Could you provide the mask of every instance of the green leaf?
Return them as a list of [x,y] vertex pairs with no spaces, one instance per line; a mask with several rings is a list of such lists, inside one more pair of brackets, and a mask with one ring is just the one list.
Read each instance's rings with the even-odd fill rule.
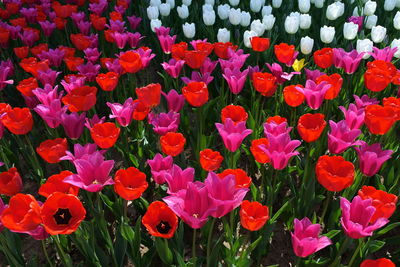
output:
[[325,233],[325,236],[331,239],[341,232],[341,230],[333,230],[329,231],[326,235]]
[[281,214],[281,212],[282,214],[285,210],[289,205],[289,204],[293,199],[293,198],[289,200],[283,205],[282,206],[274,215],[271,219],[271,223],[275,222]]
[[131,227],[127,224],[123,223],[125,224],[121,224],[120,228],[121,236],[126,240],[129,242],[132,242],[135,236],[135,234]]
[[119,266],[122,267],[124,264],[125,255],[127,250],[127,240],[122,237],[121,232],[117,232],[119,233],[116,233],[116,238],[114,248],[116,258],[118,267]]
[[171,251],[168,246],[168,241],[165,239],[156,237],[155,242],[156,249],[158,254],[163,262],[167,265],[171,265],[173,260],[173,256]]
[[400,222],[396,222],[388,225],[384,228],[376,232],[375,236],[379,236],[385,234],[395,228],[399,226],[400,226]]
[[378,240],[374,240],[370,242],[365,254],[368,255],[373,253],[381,249],[385,244],[385,242],[383,241]]

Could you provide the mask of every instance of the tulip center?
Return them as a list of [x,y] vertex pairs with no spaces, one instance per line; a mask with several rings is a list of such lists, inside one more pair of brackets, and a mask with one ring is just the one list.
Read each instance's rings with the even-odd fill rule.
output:
[[171,229],[172,228],[169,223],[170,222],[164,221],[160,221],[160,222],[156,227],[159,233],[163,234],[167,234]]
[[59,208],[55,214],[53,216],[55,220],[58,225],[67,225],[72,217],[71,213],[70,213],[69,209],[63,209]]

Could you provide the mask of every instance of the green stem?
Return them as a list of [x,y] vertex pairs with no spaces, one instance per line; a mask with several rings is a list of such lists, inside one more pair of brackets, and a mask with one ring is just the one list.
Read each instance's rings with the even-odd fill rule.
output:
[[297,257],[295,265],[297,267],[299,267],[301,263],[302,259],[301,257]]
[[196,237],[197,229],[194,229],[193,232],[192,248],[192,255],[194,262],[194,266],[196,266]]
[[212,218],[210,227],[207,240],[207,267],[210,267],[210,259],[211,249],[211,245],[213,230],[216,218]]
[[363,244],[364,238],[360,238],[362,239],[359,239],[359,243],[350,261],[348,265],[348,267],[352,267],[354,262],[356,259]]
[[49,255],[48,255],[45,243],[45,240],[41,240],[42,248],[47,261],[49,265],[49,266],[53,267],[54,266],[50,260]]
[[324,218],[326,214],[327,210],[328,207],[330,203],[333,196],[333,192],[332,191],[328,191],[327,197],[324,203],[322,215],[321,213],[320,223],[322,225],[324,222]]
[[53,236],[53,240],[56,245],[57,251],[58,252],[62,262],[64,266],[68,266],[68,267],[72,266],[70,261],[68,260],[66,255],[60,243],[59,238],[58,236]]
[[339,251],[334,260],[329,266],[330,267],[337,267],[341,259],[341,257],[343,253],[346,249],[351,239],[350,237],[346,236],[346,238],[341,246]]

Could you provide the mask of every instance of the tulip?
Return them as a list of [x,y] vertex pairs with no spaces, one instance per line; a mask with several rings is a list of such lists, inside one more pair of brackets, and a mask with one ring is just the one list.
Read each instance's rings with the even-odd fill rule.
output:
[[147,164],[149,165],[151,169],[151,173],[154,180],[157,184],[161,184],[165,183],[165,173],[169,172],[173,166],[173,158],[170,156],[164,157],[160,154],[158,152],[152,160],[147,160]]
[[400,11],[397,11],[397,12],[394,18],[393,19],[393,24],[395,29],[400,30]]
[[325,116],[323,114],[319,113],[314,114],[308,113],[301,116],[300,117],[298,121],[297,129],[302,139],[307,142],[313,142],[317,140],[320,136],[324,130],[326,126],[326,121],[324,120]]
[[253,202],[247,201],[249,200],[245,200],[241,203],[240,216],[240,220],[242,227],[250,231],[256,231],[262,228],[268,220],[269,218],[269,210],[267,206],[264,206],[260,203],[255,201]]
[[222,179],[226,177],[227,176],[234,176],[236,182],[236,186],[235,187],[240,189],[241,188],[249,188],[251,184],[252,181],[250,177],[247,176],[246,172],[242,169],[238,169],[225,169],[222,173],[218,174],[218,177]]
[[294,231],[292,234],[291,232],[293,249],[297,257],[306,257],[332,244],[332,241],[328,237],[324,236],[319,236],[319,234],[321,227],[319,224],[312,224],[310,220],[306,217],[301,220],[294,218]]
[[324,155],[319,157],[315,169],[316,176],[318,181],[326,190],[331,191],[338,192],[344,189],[349,187],[353,184],[355,172],[355,167],[350,161],[346,161],[342,156],[332,156]]
[[189,15],[189,13],[188,6],[183,4],[183,5],[177,7],[177,11],[178,15],[181,19],[186,19]]
[[238,7],[238,9],[231,8],[229,12],[229,22],[233,25],[239,25],[241,21],[241,11]]
[[318,84],[311,80],[307,80],[306,82],[306,86],[304,88],[298,87],[295,88],[304,95],[306,99],[307,104],[314,110],[318,109],[321,105],[323,101],[327,91],[330,89],[331,85],[326,82],[325,81]]
[[259,35],[255,32],[253,31],[249,31],[247,29],[244,33],[243,37],[244,45],[249,48],[251,48],[251,38],[254,37],[258,36]]
[[376,15],[370,15],[372,16],[367,16],[365,26],[368,29],[372,29],[375,25],[376,27],[376,25],[378,18]]
[[302,53],[302,54],[307,55],[311,53],[313,48],[314,42],[315,41],[311,38],[307,36],[306,37],[302,37],[300,43],[300,49]]
[[344,38],[348,40],[353,40],[357,35],[358,29],[358,25],[352,22],[346,22],[344,25],[343,32]]
[[335,29],[334,27],[322,26],[320,30],[320,37],[322,42],[328,44],[332,42],[334,38],[335,34]]
[[369,16],[373,15],[375,12],[377,7],[377,3],[374,1],[369,0],[365,3],[364,8],[364,15]]
[[223,20],[227,19],[229,17],[230,7],[228,4],[223,4],[225,5],[219,5],[217,9],[217,12],[220,19]]
[[181,133],[169,132],[164,135],[160,137],[160,141],[161,149],[163,153],[174,157],[180,154],[183,150],[186,143],[186,139]]
[[206,26],[210,26],[214,25],[215,21],[216,15],[214,10],[206,12],[203,12],[203,21]]
[[151,113],[148,115],[148,119],[149,123],[153,125],[153,130],[156,134],[160,135],[164,135],[169,132],[176,132],[178,129],[180,121],[180,114],[172,111],[169,111],[171,112],[157,114]]
[[272,0],[272,6],[275,8],[280,8],[282,4],[282,0]]
[[189,39],[193,38],[195,35],[195,24],[193,23],[186,23],[182,25],[183,30],[184,34],[185,37]]
[[69,113],[71,114],[63,113],[61,116],[61,123],[67,136],[72,139],[79,139],[84,129],[84,125],[86,116],[85,112],[81,113],[80,115],[76,112]]
[[155,32],[156,32],[156,29],[161,27],[162,25],[162,24],[161,20],[157,19],[152,19],[150,22],[150,26],[152,31]]
[[225,123],[226,119],[229,118],[233,121],[235,125],[240,122],[245,121],[243,122],[247,121],[248,117],[248,114],[242,106],[236,105],[232,105],[232,104],[224,107],[221,111],[221,119],[222,123]]
[[233,6],[237,6],[240,2],[240,0],[229,0],[230,5]]
[[192,0],[182,0],[182,4],[187,5],[185,6],[190,6],[192,2]]
[[193,182],[194,180],[195,170],[192,168],[187,168],[183,170],[178,166],[174,164],[171,169],[164,174],[164,178],[168,185],[168,189],[167,192],[170,196],[171,195],[179,194],[179,191],[184,190],[188,189],[187,188],[188,183]]
[[385,27],[379,26],[373,26],[371,32],[371,38],[374,43],[381,43],[384,39],[386,35],[386,31],[387,31]]
[[356,49],[358,53],[360,53],[364,52],[363,57],[363,59],[366,59],[370,57],[369,51],[370,52],[372,52],[373,48],[373,42],[369,39],[358,39],[357,42]]
[[[172,238],[178,226],[178,219],[174,212],[163,202],[159,201],[154,201],[148,206],[147,210],[142,219],[142,223],[150,234],[156,237],[168,239]],[[163,247],[164,252],[169,247]]]
[[299,23],[300,29],[309,29],[311,25],[311,23],[312,17],[308,14],[301,14],[300,17],[300,25]]
[[268,5],[267,6],[263,6],[262,9],[261,14],[262,12],[262,17],[264,17],[268,15],[272,14],[272,6]]
[[331,4],[327,7],[326,14],[326,16],[328,20],[335,20],[339,17],[343,15],[344,11],[344,3],[340,2],[335,2]]
[[396,266],[390,259],[384,258],[378,258],[380,259],[373,260],[369,259],[362,261],[360,267],[396,267]]
[[354,104],[350,103],[348,108],[347,111],[345,107],[341,106],[338,108],[343,112],[347,126],[352,130],[355,129],[360,129],[364,122],[365,113],[363,108],[359,108]]
[[246,129],[246,122],[242,122],[238,123],[235,125],[232,120],[233,119],[227,118],[224,124],[219,123],[215,123],[215,125],[223,140],[225,146],[229,151],[234,152],[238,149],[245,138],[252,133],[252,130],[248,129]]
[[256,13],[260,12],[260,11],[262,7],[263,1],[261,0],[250,0],[250,8],[252,12]]
[[166,17],[170,15],[171,8],[169,4],[165,3],[158,5],[158,8],[161,16]]
[[384,5],[384,10],[386,11],[390,11],[394,10],[395,6],[396,8],[396,2],[398,1],[394,0],[385,0]]
[[262,21],[264,25],[266,30],[271,30],[273,27],[276,20],[275,16],[272,14],[267,15],[263,16],[263,21]]
[[225,43],[230,41],[230,31],[225,28],[221,28],[223,29],[219,29],[217,34],[217,38],[218,42],[220,42]]
[[173,58],[166,62],[161,63],[162,66],[165,71],[173,78],[177,78],[179,75],[185,63],[185,61],[183,60],[176,60]]
[[157,7],[161,5],[161,0],[150,0],[150,6],[152,6]]
[[119,124],[124,127],[128,126],[130,124],[134,110],[137,105],[136,102],[134,105],[132,98],[129,98],[125,100],[125,101],[122,105],[119,103],[113,103],[107,102],[107,106],[111,109],[111,113],[110,118],[116,118]]
[[287,16],[285,20],[284,27],[285,25],[285,31],[290,34],[294,34],[298,31],[300,23],[299,17],[295,16]]
[[357,239],[373,235],[373,231],[382,227],[387,224],[389,220],[383,217],[377,219],[374,223],[370,223],[370,221],[376,210],[376,209],[372,204],[372,199],[368,199],[362,200],[359,195],[353,198],[352,202],[349,202],[346,198],[340,197],[340,206],[342,211],[341,224],[347,236],[354,239]]
[[336,154],[340,154],[352,146],[361,144],[360,141],[354,141],[361,133],[361,129],[351,129],[347,126],[346,121],[343,120],[337,123],[331,120],[330,119],[329,123],[331,131],[328,134],[328,150],[332,153]]
[[314,0],[315,7],[320,8],[322,8],[324,5],[325,0]]
[[238,69],[230,70],[232,69],[225,69],[223,74],[222,75],[227,82],[230,90],[233,94],[239,94],[242,90],[244,86],[247,77],[248,71],[249,70],[245,70],[242,72]]
[[241,14],[241,19],[240,24],[242,27],[246,27],[250,25],[251,19],[250,13],[248,12],[242,11]]
[[363,141],[359,141],[359,147],[354,148],[358,154],[359,160],[359,166],[362,173],[367,176],[372,176],[376,174],[380,169],[384,162],[391,158],[392,150],[381,150],[381,144],[377,143],[370,145]]
[[348,74],[353,74],[357,69],[363,56],[363,53],[358,53],[357,50],[353,50],[350,52],[346,52],[344,49],[340,48],[339,49],[335,48],[333,50],[333,60],[335,67],[340,68],[344,68],[345,72]]
[[394,57],[399,58],[400,58],[400,39],[393,39],[392,44],[391,42],[391,47],[392,49],[397,48],[397,50],[395,54],[394,53]]

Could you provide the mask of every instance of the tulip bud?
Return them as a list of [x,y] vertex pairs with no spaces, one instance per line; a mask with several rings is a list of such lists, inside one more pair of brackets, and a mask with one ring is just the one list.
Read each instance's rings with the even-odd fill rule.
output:
[[262,17],[264,17],[264,16],[272,14],[272,8],[269,4],[268,6],[263,6],[261,13],[262,11]]
[[148,17],[150,20],[157,19],[159,15],[159,10],[157,6],[149,6],[147,9],[147,13]]
[[335,20],[339,17],[343,15],[344,11],[344,3],[340,2],[335,2],[333,3],[327,7],[326,14],[327,19],[330,20]]
[[394,10],[394,9],[396,5],[396,0],[385,0],[384,5],[384,10],[386,11],[390,11]]
[[367,59],[371,56],[370,55],[368,52],[372,52],[373,50],[373,42],[369,39],[364,39],[362,40],[360,39],[357,40],[356,49],[358,53],[366,52],[365,53],[363,56],[363,59]]
[[205,4],[207,4],[213,6],[214,6],[215,2],[215,0],[205,0]]
[[213,6],[209,4],[205,4],[202,6],[203,14],[204,12],[213,11]]
[[170,15],[170,11],[171,9],[169,4],[165,3],[161,4],[159,7],[159,11],[162,17],[163,16],[168,16]]
[[321,27],[320,32],[320,37],[322,42],[328,44],[332,42],[334,38],[335,34],[335,28],[333,27],[329,27],[325,25],[326,26]]
[[246,27],[250,25],[251,17],[249,12],[243,11],[241,13],[241,18],[240,25],[244,27]]
[[150,22],[151,29],[154,33],[155,31],[155,29],[158,28],[162,26],[162,22],[158,19],[152,19]]
[[353,40],[357,35],[358,31],[358,25],[352,22],[346,22],[345,24],[344,22],[343,34],[345,39],[349,40]]
[[391,48],[393,48],[397,47],[397,51],[396,52],[394,55],[394,57],[399,58],[400,58],[400,39],[394,39],[391,44]]
[[229,22],[233,25],[239,25],[241,21],[241,12],[240,8],[237,9],[231,8],[229,12]]
[[251,48],[251,44],[250,39],[253,37],[257,36],[257,33],[253,31],[248,31],[248,30],[244,32],[243,38],[244,44],[247,48]]
[[397,12],[393,20],[394,28],[398,30],[400,30],[400,11],[397,11]]
[[223,29],[219,29],[217,34],[217,38],[218,42],[222,42],[225,43],[230,41],[230,31],[225,28],[221,28]]
[[302,54],[307,55],[311,53],[313,48],[314,42],[315,41],[311,38],[307,36],[306,37],[302,37],[300,43],[300,49],[302,53]]
[[215,12],[214,10],[211,11],[203,12],[203,19],[204,23],[206,26],[210,26],[214,25],[216,17]]
[[251,11],[256,13],[260,11],[262,6],[262,1],[260,0],[250,0],[250,7]]
[[159,7],[157,6],[161,5],[161,0],[151,0],[150,2],[150,6]]
[[185,37],[190,39],[194,37],[195,35],[195,24],[193,23],[186,23],[182,25],[183,30],[184,34]]
[[371,38],[374,43],[381,43],[384,39],[386,35],[387,29],[384,27],[377,25],[379,26],[376,26],[372,27],[371,34]]
[[251,24],[250,29],[251,27],[251,31],[253,31],[257,33],[257,36],[262,36],[264,34],[265,30],[265,25],[259,20],[254,20]]
[[230,7],[228,4],[223,4],[225,5],[219,5],[217,9],[218,15],[221,20],[224,20],[228,18],[229,17]]
[[378,17],[375,15],[370,15],[372,16],[367,16],[365,26],[368,29],[372,29],[372,27],[376,26],[377,21]]
[[310,15],[308,14],[301,14],[300,17],[300,28],[303,29],[309,29],[311,25],[311,19],[312,19]]
[[280,8],[282,4],[282,0],[272,0],[272,6],[275,8]]
[[175,0],[166,0],[166,4],[167,2],[170,6],[170,9],[173,9],[175,6]]
[[310,0],[298,0],[298,5],[300,12],[304,13],[308,13],[310,9]]
[[230,5],[233,6],[237,6],[239,4],[240,0],[229,0]]
[[274,15],[270,14],[271,15],[267,15],[263,17],[263,23],[265,27],[266,30],[271,30],[273,28],[276,18],[275,19]]
[[286,32],[290,34],[294,34],[298,31],[300,22],[298,17],[296,16],[287,16],[285,20],[285,28]]
[[190,6],[192,2],[192,0],[182,0],[182,4],[188,6]]
[[315,3],[315,7],[320,8],[322,8],[324,5],[324,1],[326,0],[315,0],[314,5]]
[[180,6],[177,7],[178,16],[182,19],[186,19],[189,15],[189,13],[188,6],[184,5]]
[[366,2],[364,6],[364,15],[369,16],[373,15],[374,14],[376,10],[377,4],[376,2],[372,1],[371,2],[370,0]]

